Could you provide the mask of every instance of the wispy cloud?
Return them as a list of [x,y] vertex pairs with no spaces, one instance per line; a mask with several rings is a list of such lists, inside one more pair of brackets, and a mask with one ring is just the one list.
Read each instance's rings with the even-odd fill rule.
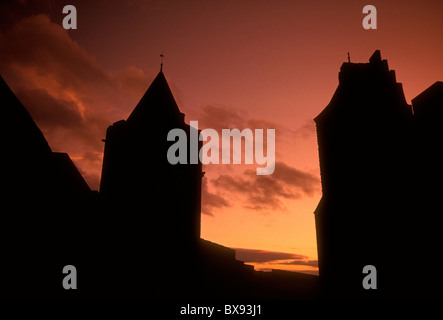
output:
[[201,210],[203,214],[211,215],[212,217],[214,209],[226,207],[230,207],[230,204],[225,198],[218,194],[214,193],[211,192],[208,188],[208,182],[206,178],[202,178],[202,201]]
[[318,267],[318,260],[304,260],[302,261],[298,260],[294,260],[292,261],[288,261],[278,262],[278,264],[283,265],[301,265],[314,267]]
[[258,262],[263,263],[268,262],[272,262],[284,260],[295,260],[300,261],[307,258],[306,256],[292,253],[279,252],[273,251],[261,250],[253,249],[237,248],[233,248],[236,252],[236,259],[246,262]]
[[[277,269],[295,271],[318,275],[318,260],[313,260],[304,255],[282,252],[263,250],[239,248],[233,248],[236,252],[236,259],[255,265],[256,270],[270,271],[272,269]],[[294,270],[294,266],[301,266],[301,269],[295,268]]]

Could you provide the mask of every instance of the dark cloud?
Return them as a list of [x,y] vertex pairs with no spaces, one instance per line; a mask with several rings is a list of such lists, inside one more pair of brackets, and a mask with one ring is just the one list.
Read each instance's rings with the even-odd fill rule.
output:
[[307,121],[301,126],[295,130],[294,131],[294,137],[297,138],[306,138],[316,133],[316,128],[315,123],[313,119],[311,119]]
[[268,268],[260,268],[257,270],[266,271],[270,271],[275,268],[280,269],[285,269],[285,266],[294,265],[304,266],[314,268],[312,269],[304,270],[300,272],[313,274],[318,275],[318,260],[309,260],[307,256],[298,254],[291,253],[262,250],[239,248],[233,248],[236,253],[236,259],[243,261],[247,263],[256,263],[269,266]]
[[237,248],[233,248],[236,252],[236,259],[246,262],[253,263],[253,262],[260,263],[265,263],[284,260],[294,260],[301,261],[307,258],[306,256],[292,253],[279,252],[273,251],[261,250],[251,249]]
[[271,175],[256,175],[256,170],[246,170],[242,176],[234,176],[223,174],[212,180],[215,187],[225,190],[233,196],[241,194],[247,197],[243,207],[256,210],[264,210],[269,209],[273,210],[280,209],[285,209],[282,199],[295,199],[305,195],[311,196],[319,190],[320,181],[318,177],[310,173],[301,171],[295,168],[289,166],[283,162],[276,162],[275,167],[275,172]]
[[144,74],[143,70],[133,66],[129,66],[124,70],[121,71],[116,77],[119,84],[122,88],[124,90],[131,94],[133,94],[141,98],[141,94],[147,90],[147,85],[153,81],[153,79],[149,77]]
[[[289,166],[283,162],[276,162],[276,168],[272,176],[273,179],[280,181],[288,185],[301,189],[306,195],[311,195],[318,190],[320,181],[318,177],[310,173],[304,172],[295,168]],[[248,174],[252,174],[251,172]]]
[[[255,129],[262,129],[264,134],[263,139],[262,146],[256,145],[263,148],[264,151],[268,150],[267,145],[267,129],[275,129],[275,158],[282,158],[287,152],[288,148],[293,148],[301,141],[308,139],[315,134],[315,124],[313,120],[309,120],[305,122],[299,127],[293,129],[267,119],[255,118],[249,115],[247,110],[238,109],[230,106],[212,105],[207,105],[202,107],[192,115],[192,120],[198,120],[200,129],[208,128],[215,129],[219,134],[219,142],[220,146],[229,141],[223,141],[221,133],[223,129],[238,129],[241,131],[245,129],[251,129],[254,135],[252,143],[255,145],[257,142],[255,139]],[[231,142],[229,151],[233,154],[233,145]],[[244,159],[244,149],[241,149],[241,158]],[[222,153],[220,153],[220,160],[221,162]]]
[[[45,133],[48,140],[51,140],[52,136],[65,132],[69,137],[79,141],[87,148],[90,154],[93,150],[101,150],[102,144],[100,138],[109,122],[97,115],[86,110],[80,110],[78,104],[71,100],[67,100],[50,95],[45,89],[22,89],[16,92],[16,95],[26,108],[39,126]],[[63,148],[63,146],[54,146],[58,149]]]
[[218,178],[214,179],[213,182],[215,186],[223,188],[232,192],[244,192],[250,188],[252,187],[252,182],[248,180],[241,178],[234,178],[233,176],[225,174],[221,174]]
[[[0,11],[2,14],[2,19],[0,19],[0,29],[4,29],[8,28],[16,21],[23,18],[34,14],[41,13],[50,14],[53,10],[52,6],[54,3],[54,1],[48,0],[0,0]],[[61,8],[59,8],[59,12],[61,12]]]
[[291,131],[287,128],[274,122],[264,119],[251,118],[244,114],[244,110],[240,110],[230,107],[215,105],[208,105],[201,108],[196,115],[199,122],[199,128],[211,128],[221,132],[222,129],[231,129],[236,128],[240,130],[247,128],[254,130],[255,129],[274,129],[278,132],[284,132]]
[[77,42],[73,41],[61,25],[51,22],[48,15],[40,14],[24,18],[16,23],[11,30],[2,34],[2,41],[0,45],[1,57],[3,61],[7,61],[23,69],[33,69],[34,72],[40,75],[50,75],[64,88],[77,89],[81,88],[85,89],[90,85],[98,86],[99,85],[108,85],[112,82],[109,77]]
[[85,152],[82,157],[83,162],[84,161],[88,161],[88,162],[101,164],[102,162],[103,155],[102,153],[92,152]]
[[295,196],[287,192],[282,184],[277,181],[270,176],[251,176],[250,180],[242,177],[236,177],[229,175],[223,174],[213,180],[214,185],[225,190],[233,195],[238,194],[243,194],[247,196],[247,200],[243,207],[256,210],[273,209],[283,209],[284,207],[280,198],[295,198]]
[[199,128],[211,128],[221,132],[222,129],[235,128],[241,129],[246,128],[246,120],[235,109],[222,107],[223,106],[206,105],[208,106],[203,106],[197,115],[199,123]]
[[211,215],[212,217],[213,213],[213,210],[217,208],[228,207],[230,206],[229,202],[224,198],[218,194],[212,193],[208,190],[208,182],[206,178],[202,178],[202,195],[201,210],[203,214]]
[[21,89],[15,93],[19,99],[27,109],[35,121],[46,128],[54,126],[69,128],[74,128],[79,126],[83,120],[77,108],[76,104],[72,101],[57,98],[52,96],[44,89]]

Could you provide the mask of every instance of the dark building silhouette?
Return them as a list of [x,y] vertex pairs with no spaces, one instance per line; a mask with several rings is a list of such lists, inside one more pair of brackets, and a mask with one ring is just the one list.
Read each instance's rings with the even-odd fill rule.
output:
[[[443,82],[436,82],[431,86],[412,100],[414,111],[414,118],[416,119],[417,145],[417,154],[419,154],[419,158],[416,163],[417,169],[421,171],[421,180],[419,185],[427,185],[427,188],[416,188],[416,193],[428,193],[426,205],[429,205],[427,212],[433,212],[438,207],[441,190],[441,184],[443,180],[441,165],[443,158],[442,153],[439,147],[443,140],[443,133],[442,126],[440,122],[443,117]],[[419,198],[423,198],[426,194],[422,194]],[[432,188],[428,187],[432,184]]]
[[107,201],[118,207],[123,204],[123,208],[137,220],[143,221],[149,230],[148,235],[156,239],[164,238],[165,232],[174,243],[187,243],[197,241],[200,237],[200,214],[202,167],[201,163],[195,164],[181,164],[173,165],[168,162],[167,151],[174,142],[167,141],[167,135],[169,131],[175,128],[183,129],[187,134],[188,140],[188,160],[190,156],[190,142],[191,130],[196,131],[184,122],[184,114],[180,112],[167,83],[164,74],[160,72],[126,121],[122,120],[115,123],[107,129],[100,193],[105,197]]
[[[129,117],[110,126],[106,133],[100,192],[91,191],[67,154],[53,152],[32,118],[4,81],[0,77],[0,105],[3,121],[0,130],[2,153],[2,206],[0,238],[3,258],[0,268],[0,296],[11,298],[109,298],[190,299],[241,298],[256,299],[363,298],[441,298],[440,288],[443,283],[440,254],[442,218],[438,211],[443,181],[440,146],[443,136],[440,124],[443,104],[443,84],[439,81],[412,100],[412,106],[406,102],[402,87],[377,50],[367,63],[343,63],[339,76],[339,85],[329,104],[316,118],[323,196],[315,212],[321,287],[316,276],[282,271],[259,272],[235,258],[235,250],[200,238],[202,163],[170,165],[167,159],[167,151],[174,142],[166,140],[169,130],[179,128],[187,132],[189,152],[191,133],[199,134],[186,124],[161,70]],[[64,290],[62,268],[72,264],[78,269],[78,290]],[[364,291],[362,269],[366,264],[377,267],[377,290]]]
[[[202,163],[170,165],[167,159],[167,151],[174,142],[166,140],[169,130],[179,128],[188,133],[188,151],[190,147],[190,133],[199,134],[184,121],[184,114],[180,112],[161,70],[127,120],[118,121],[109,127],[106,133],[103,167],[100,192],[91,191],[67,154],[52,152],[42,133],[24,107],[1,78],[0,81],[0,101],[3,115],[6,120],[1,128],[2,143],[2,165],[5,170],[3,182],[2,202],[9,212],[2,212],[1,244],[4,261],[0,266],[1,279],[0,296],[11,298],[147,298],[151,299],[282,298],[312,298],[318,296],[317,276],[281,271],[259,272],[235,258],[235,250],[200,238],[201,191]],[[78,273],[78,290],[64,290],[62,268],[67,265],[75,266]]]
[[79,252],[75,250],[76,234],[79,229],[78,219],[85,214],[85,206],[92,201],[94,195],[67,154],[52,152],[42,133],[34,122],[29,114],[0,76],[0,108],[3,121],[0,127],[2,180],[1,203],[2,202],[0,239],[2,255],[2,262],[0,266],[0,285],[2,294],[9,297],[24,296],[37,296],[48,287],[60,284],[60,270],[71,261],[77,261]]
[[[339,75],[339,85],[330,102],[316,118],[323,197],[315,211],[320,277],[328,293],[337,297],[371,298],[386,297],[432,297],[441,296],[437,287],[443,283],[438,271],[441,264],[439,256],[441,241],[439,234],[441,218],[437,212],[441,182],[441,154],[438,147],[443,138],[439,124],[442,110],[442,84],[438,82],[412,100],[414,108],[406,102],[401,84],[396,82],[395,73],[376,50],[367,63],[343,63]],[[377,268],[378,290],[363,290],[362,281],[365,276],[362,272],[364,265],[373,265]],[[420,261],[411,257],[418,256],[432,260],[432,265],[421,265]]]

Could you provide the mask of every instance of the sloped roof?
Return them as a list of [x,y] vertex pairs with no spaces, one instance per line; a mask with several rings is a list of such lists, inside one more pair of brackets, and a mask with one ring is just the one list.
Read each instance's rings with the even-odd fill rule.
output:
[[432,85],[413,99],[412,100],[412,105],[414,106],[414,110],[415,114],[432,114],[435,116],[438,114],[442,114],[443,104],[442,106],[443,96],[443,81],[437,81]]
[[156,121],[158,117],[163,117],[169,115],[176,116],[181,114],[165,77],[162,71],[160,71],[147,90],[127,120],[127,124],[138,123],[149,123],[149,121]]
[[1,116],[0,131],[2,142],[2,147],[11,149],[8,151],[17,150],[25,150],[36,153],[49,153],[52,151],[42,133],[28,112],[9,87],[0,75],[0,112]]

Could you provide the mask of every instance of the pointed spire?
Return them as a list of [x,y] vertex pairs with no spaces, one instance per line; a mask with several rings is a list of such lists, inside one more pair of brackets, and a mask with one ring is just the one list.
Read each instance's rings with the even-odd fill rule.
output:
[[166,119],[170,116],[174,117],[178,117],[182,114],[179,109],[174,98],[163,72],[160,69],[160,71],[145,93],[128,118],[126,123],[139,123],[144,124],[148,123],[154,118],[156,122],[159,119]]

